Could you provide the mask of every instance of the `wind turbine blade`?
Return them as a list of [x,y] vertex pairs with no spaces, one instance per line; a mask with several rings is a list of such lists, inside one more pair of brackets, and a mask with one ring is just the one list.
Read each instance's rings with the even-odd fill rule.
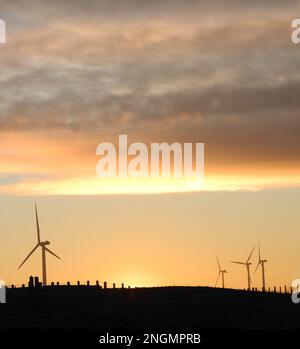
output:
[[216,256],[219,269],[220,272],[221,270],[221,268],[220,263],[218,257],[219,256]]
[[254,272],[254,274],[255,274],[260,264],[260,261],[259,261]]
[[45,247],[45,250],[54,256],[59,259],[61,259],[61,258],[49,249]]
[[24,260],[20,265],[18,268],[19,270],[22,266],[29,258],[35,251],[40,245],[38,243],[34,248]]
[[251,252],[246,262],[247,264],[250,260],[252,255],[255,248],[256,247],[254,247]]
[[40,242],[40,230],[38,217],[37,206],[35,202],[35,209],[36,221],[37,229],[37,233],[38,245]]
[[247,263],[235,261],[231,261],[231,263],[239,264],[244,265]]
[[216,280],[215,287],[216,287],[218,283],[221,273],[221,270],[218,275],[217,282]]
[[259,242],[259,261],[261,261],[261,257],[260,244],[260,240]]

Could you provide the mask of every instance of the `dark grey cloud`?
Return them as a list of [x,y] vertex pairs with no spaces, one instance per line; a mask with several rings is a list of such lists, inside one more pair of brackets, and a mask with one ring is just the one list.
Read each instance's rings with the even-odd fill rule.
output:
[[[0,107],[0,132],[15,130],[82,133],[87,135],[104,132],[116,134],[127,131],[134,137],[180,139],[184,140],[201,139],[211,146],[212,158],[223,151],[229,153],[232,159],[273,160],[279,155],[287,161],[298,161],[300,119],[298,118],[300,82],[299,64],[300,60],[300,48],[290,43],[290,22],[299,6],[297,1],[229,1],[139,1],[135,0],[115,1],[47,1],[0,1],[0,7],[11,23],[12,32],[9,43],[5,48],[1,48]],[[241,157],[241,148],[246,152]]]
[[154,0],[150,1],[146,0],[91,0],[87,1],[79,0],[52,0],[50,3],[43,0],[1,0],[0,4],[3,11],[18,10],[30,13],[59,13],[65,15],[77,13],[81,15],[85,13],[91,15],[98,11],[105,15],[111,16],[116,13],[123,16],[135,13],[145,13],[148,17],[154,14],[169,13],[173,14],[178,12],[185,11],[189,13],[196,10],[211,9],[212,11],[220,8],[229,10],[239,8],[255,8],[259,10],[265,9],[270,11],[275,8],[285,8],[288,6],[294,6],[298,5],[298,0],[288,0],[284,1],[278,0],[268,0],[264,1],[256,0],[251,1],[250,6],[248,1],[244,0],[215,0],[213,3],[209,0],[163,0]]

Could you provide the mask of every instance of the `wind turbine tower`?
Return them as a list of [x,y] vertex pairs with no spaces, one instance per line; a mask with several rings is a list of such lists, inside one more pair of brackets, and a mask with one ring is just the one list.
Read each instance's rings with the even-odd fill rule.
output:
[[261,265],[262,271],[262,291],[265,291],[266,290],[265,275],[265,264],[267,261],[268,260],[264,259],[261,258],[260,243],[259,244],[259,258],[257,266],[255,270],[255,272],[256,272],[259,266],[260,265]]
[[247,260],[246,261],[246,262],[235,261],[231,261],[232,263],[244,265],[246,266],[247,273],[248,289],[249,291],[251,288],[251,280],[250,271],[250,267],[252,263],[250,261],[252,255],[254,250],[254,248],[253,248]]
[[40,236],[40,231],[38,215],[37,206],[35,203],[35,215],[36,219],[37,235],[37,244],[20,265],[18,269],[20,269],[23,265],[36,250],[40,247],[41,247],[42,251],[42,274],[43,286],[47,286],[47,281],[46,262],[46,252],[50,253],[51,254],[57,258],[60,259],[60,257],[58,256],[48,248],[45,246],[50,245],[50,241],[41,241]]
[[220,276],[221,276],[222,282],[222,288],[225,288],[224,275],[225,273],[229,273],[225,270],[222,270],[220,264],[218,257],[219,256],[216,256],[218,265],[219,271],[218,277],[216,282],[215,287],[217,286]]

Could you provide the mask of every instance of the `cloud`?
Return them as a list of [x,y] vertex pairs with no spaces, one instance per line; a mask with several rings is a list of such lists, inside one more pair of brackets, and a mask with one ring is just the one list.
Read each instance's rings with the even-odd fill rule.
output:
[[[137,1],[133,0],[115,1],[20,1],[0,2],[1,9],[8,22],[8,45],[1,47],[0,106],[0,135],[30,133],[33,139],[38,139],[40,134],[57,137],[62,148],[65,137],[74,137],[84,144],[84,156],[90,159],[99,139],[111,138],[120,133],[127,133],[136,141],[204,141],[207,145],[207,161],[209,168],[225,171],[225,164],[236,166],[276,163],[279,167],[298,165],[299,134],[300,120],[298,116],[300,79],[299,67],[300,49],[290,42],[290,23],[299,7],[298,1],[255,1],[250,3],[245,1]],[[52,155],[48,153],[48,162]]]

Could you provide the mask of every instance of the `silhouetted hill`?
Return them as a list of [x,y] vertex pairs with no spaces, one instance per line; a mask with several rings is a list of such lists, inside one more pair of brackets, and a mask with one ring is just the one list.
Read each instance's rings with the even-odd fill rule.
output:
[[42,288],[23,288],[7,290],[7,304],[0,304],[1,315],[0,320],[0,328],[84,328],[117,329],[191,329],[223,328],[230,329],[241,328],[300,328],[300,306],[292,303],[290,295],[217,289],[204,287],[174,287],[119,289],[103,289],[93,286],[88,287],[82,286],[57,286]]

